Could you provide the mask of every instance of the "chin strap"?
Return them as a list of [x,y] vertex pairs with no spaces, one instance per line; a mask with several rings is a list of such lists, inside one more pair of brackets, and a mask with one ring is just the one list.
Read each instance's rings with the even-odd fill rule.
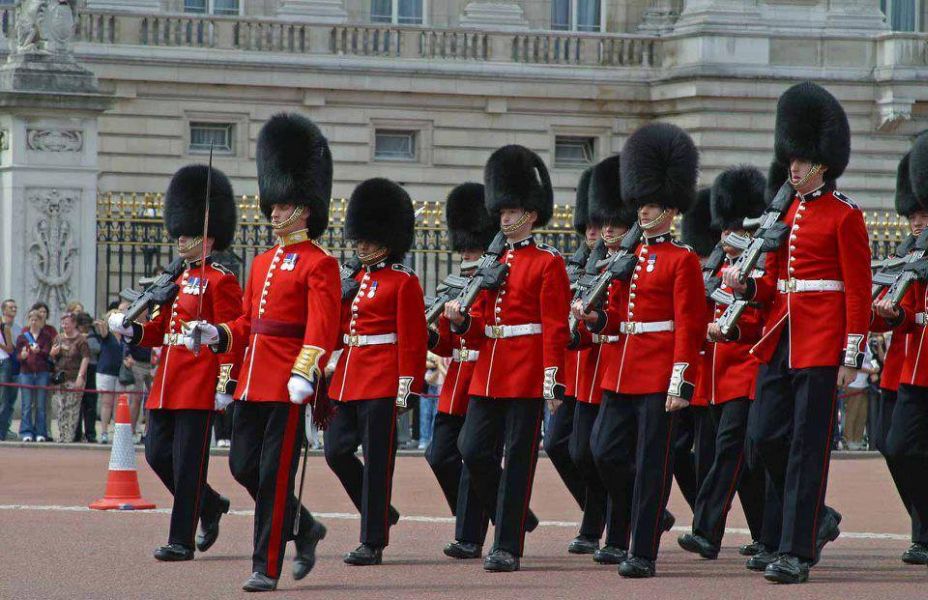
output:
[[305,209],[306,208],[302,205],[294,207],[293,211],[289,217],[285,220],[277,224],[276,225],[272,223],[272,227],[275,232],[289,227],[301,217]]
[[639,220],[639,224],[643,230],[647,231],[651,230],[655,228],[665,221],[669,214],[668,210],[664,209],[660,215],[646,224]]
[[809,171],[800,181],[795,184],[791,184],[797,191],[804,186],[813,177],[821,171],[822,165],[818,164],[813,164]]
[[527,222],[529,217],[527,212],[523,212],[523,215],[514,223],[510,225],[501,227],[504,234],[509,235],[517,231]]
[[388,256],[388,250],[385,248],[381,248],[373,252],[365,254],[358,252],[358,257],[364,266],[369,266],[378,263]]
[[192,238],[190,242],[182,246],[178,241],[178,250],[180,254],[186,254],[190,252],[203,242],[203,236],[198,236],[193,238]]

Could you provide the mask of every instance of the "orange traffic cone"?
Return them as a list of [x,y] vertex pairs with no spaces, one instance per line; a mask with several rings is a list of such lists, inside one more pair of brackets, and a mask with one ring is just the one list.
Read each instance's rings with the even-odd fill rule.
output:
[[105,493],[104,497],[90,504],[90,509],[107,510],[114,509],[129,510],[154,509],[155,505],[141,498],[140,487],[138,481],[129,406],[126,394],[121,394],[117,402],[113,441]]

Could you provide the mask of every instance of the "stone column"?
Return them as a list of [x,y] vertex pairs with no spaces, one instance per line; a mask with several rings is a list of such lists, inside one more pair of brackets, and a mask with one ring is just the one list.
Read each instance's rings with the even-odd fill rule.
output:
[[344,0],[281,0],[277,13],[279,18],[295,21],[307,21],[327,23],[343,23],[347,21],[347,13],[344,6]]
[[0,254],[0,287],[4,296],[13,297],[23,306],[41,299],[50,306],[53,324],[69,300],[78,300],[93,311],[95,303],[97,160],[97,119],[112,103],[110,96],[100,94],[95,76],[76,63],[70,48],[74,19],[70,6],[50,0],[44,22],[36,23],[35,13],[21,11],[17,19],[15,35],[11,35],[11,53],[6,64],[0,67]]
[[126,12],[148,14],[157,14],[162,12],[162,4],[161,0],[86,0],[86,8],[89,10],[94,10],[118,12]]

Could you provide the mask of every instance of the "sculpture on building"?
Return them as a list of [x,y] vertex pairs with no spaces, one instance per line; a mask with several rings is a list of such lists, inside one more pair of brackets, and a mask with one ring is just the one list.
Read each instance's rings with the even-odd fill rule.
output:
[[32,230],[29,251],[33,297],[46,302],[56,312],[63,309],[73,296],[71,282],[79,252],[71,222],[75,215],[71,214],[77,202],[77,191],[60,191],[56,189],[41,189],[34,191],[27,196],[29,201],[38,209],[39,216]]
[[18,7],[15,28],[15,42],[11,44],[11,54],[45,54],[50,52],[58,54],[69,54],[71,50],[71,42],[74,35],[77,0],[22,0]]

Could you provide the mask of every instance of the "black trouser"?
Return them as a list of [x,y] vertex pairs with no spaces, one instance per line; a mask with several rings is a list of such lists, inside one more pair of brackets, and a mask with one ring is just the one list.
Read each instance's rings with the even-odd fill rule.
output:
[[885,441],[885,454],[888,466],[912,521],[912,542],[928,543],[924,524],[928,522],[928,387],[901,384],[899,388],[890,426]]
[[688,407],[677,412],[676,434],[674,441],[674,478],[685,500],[693,511],[697,494],[699,490],[699,482],[693,450],[695,441],[695,420],[692,408]]
[[838,367],[818,367],[795,369],[789,367],[789,331],[784,330],[771,361],[760,367],[757,384],[757,397],[750,412],[748,434],[768,477],[766,493],[763,541],[767,546],[808,561],[815,559],[818,528],[824,505],[833,431],[836,417],[836,386]]
[[692,532],[705,538],[718,547],[724,534],[726,520],[735,492],[738,491],[752,537],[760,536],[764,495],[763,480],[749,474],[745,459],[745,436],[751,401],[744,397],[708,407],[706,416],[716,434],[714,459],[705,478],[702,482],[697,498]]
[[[471,397],[459,444],[464,463],[470,474],[472,487],[484,510],[495,515],[494,549],[503,550],[520,557],[523,552],[526,521],[530,513],[529,505],[537,460],[544,403],[543,399],[510,399],[479,397]],[[500,475],[498,449],[503,446],[505,467]]]
[[[395,397],[344,402],[335,402],[335,412],[324,434],[324,450],[327,463],[339,479],[361,516],[360,542],[381,549],[389,544],[390,512],[390,503],[397,442]],[[364,463],[355,454],[359,443],[362,448]]]
[[231,439],[233,411],[230,407],[225,410],[217,413],[214,419],[214,427],[215,437],[216,441],[224,439],[227,440]]
[[[97,416],[97,404],[98,394],[86,392],[82,396],[80,410],[80,417],[76,423],[73,442],[80,442],[83,436],[87,441],[92,443],[96,441],[96,429],[95,424]],[[95,365],[90,365],[87,371],[86,376],[85,389],[96,389],[96,374]]]
[[[598,539],[602,536],[607,512],[607,493],[596,466],[590,446],[591,433],[599,411],[599,405],[585,402],[576,402],[574,409],[573,426],[570,438],[569,449],[570,457],[584,483],[585,495],[583,517],[579,534],[592,539]],[[621,545],[627,543],[627,531],[616,531],[610,526],[605,545]],[[619,535],[618,539],[613,539],[613,535]]]
[[[304,427],[305,407],[286,402],[258,402],[236,401],[232,404],[233,422],[229,461],[233,477],[244,486],[256,503],[254,535],[253,570],[273,578],[279,578],[287,541],[293,539],[294,520],[298,502],[294,494],[296,472],[299,464],[300,451],[305,435]],[[315,522],[308,510],[300,505],[300,533],[309,531]]]
[[464,466],[458,443],[459,436],[464,424],[465,417],[436,412],[431,442],[425,453],[425,458],[433,471],[452,512],[456,516],[455,539],[459,541],[483,545],[488,527],[489,519],[471,486],[469,472]]
[[701,487],[713,464],[715,457],[716,425],[713,420],[708,406],[694,406],[690,405],[689,409],[693,416],[694,428],[694,464],[698,486]]
[[[631,555],[655,561],[658,553],[664,512],[669,496],[674,467],[676,414],[665,412],[666,393],[639,395],[625,395],[604,390],[603,401],[591,435],[591,450],[602,480],[608,492],[616,525],[621,529],[631,529]],[[623,519],[630,525],[622,526]]]
[[149,418],[145,441],[145,456],[148,463],[174,497],[170,523],[168,543],[182,545],[193,550],[197,524],[201,515],[210,515],[219,509],[220,496],[206,483],[209,463],[210,430],[213,412],[208,410],[178,410],[154,409],[149,411]]
[[573,427],[575,398],[569,397],[564,399],[561,405],[551,416],[548,427],[544,433],[543,446],[546,453],[572,496],[582,511],[585,502],[586,492],[583,480],[571,459],[569,448],[570,438]]

